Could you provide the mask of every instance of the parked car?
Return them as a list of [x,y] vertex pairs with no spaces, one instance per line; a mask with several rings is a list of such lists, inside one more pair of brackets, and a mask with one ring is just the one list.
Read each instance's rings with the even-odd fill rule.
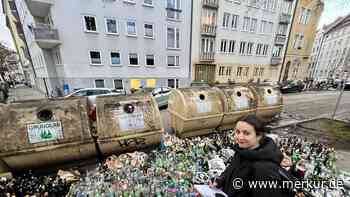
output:
[[286,93],[301,92],[304,88],[305,86],[303,82],[300,81],[296,82],[294,81],[290,81],[286,83],[281,85],[280,89],[281,91],[281,93]]
[[117,95],[126,94],[125,91],[120,91],[107,88],[82,88],[84,89],[79,89],[65,96],[65,98],[75,97],[82,96],[89,96],[102,95],[113,94]]
[[157,103],[159,108],[167,107],[168,106],[168,102],[169,96],[171,92],[172,88],[168,87],[160,87],[156,88],[142,88],[136,91],[134,94],[145,93],[150,93],[155,99]]

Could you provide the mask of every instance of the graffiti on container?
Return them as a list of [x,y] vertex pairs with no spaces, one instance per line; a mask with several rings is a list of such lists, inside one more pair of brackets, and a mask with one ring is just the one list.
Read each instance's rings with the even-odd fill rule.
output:
[[127,114],[123,114],[118,117],[120,129],[122,131],[133,130],[140,129],[144,129],[145,127],[144,121],[144,117],[142,112],[136,112],[138,113]]
[[55,140],[59,139],[63,139],[63,135],[62,126],[60,121],[55,121],[51,122],[46,122],[34,124],[28,124],[27,127],[29,142],[33,144],[34,143],[38,143],[42,142]]
[[248,99],[246,96],[239,96],[241,97],[236,97],[234,98],[236,106],[236,110],[239,110],[249,108],[249,104]]
[[138,146],[142,146],[146,145],[146,139],[144,138],[132,138],[128,139],[118,140],[118,143],[120,147]]
[[276,95],[268,95],[270,96],[266,96],[265,98],[267,102],[268,105],[273,105],[277,104],[278,100],[278,96]]

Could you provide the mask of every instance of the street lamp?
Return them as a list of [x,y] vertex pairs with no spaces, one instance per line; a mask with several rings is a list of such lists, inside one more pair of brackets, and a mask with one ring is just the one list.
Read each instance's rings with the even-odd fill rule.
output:
[[347,70],[344,70],[343,74],[343,78],[342,81],[343,81],[340,94],[337,100],[336,106],[332,116],[332,119],[336,118],[335,117],[336,112],[338,107],[341,100],[342,95],[344,91],[344,89],[346,85],[348,78],[348,74],[349,74]]

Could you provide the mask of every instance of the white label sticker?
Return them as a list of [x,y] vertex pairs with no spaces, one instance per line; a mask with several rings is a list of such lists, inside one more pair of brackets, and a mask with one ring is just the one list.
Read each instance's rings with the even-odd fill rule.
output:
[[51,122],[47,122],[34,124],[28,124],[27,127],[29,142],[33,144],[43,142],[56,140],[61,139],[63,139],[63,135],[62,126],[60,121],[55,121]]
[[197,100],[195,101],[196,105],[198,114],[199,113],[207,113],[212,111],[212,103],[207,101]]
[[242,97],[236,97],[234,98],[236,107],[236,110],[244,109],[249,108],[249,105],[248,98],[244,96],[240,96]]
[[124,131],[138,129],[144,129],[145,127],[144,121],[144,117],[142,112],[135,112],[131,114],[122,114],[118,116],[120,129],[122,131]]
[[278,99],[277,95],[269,95],[271,96],[267,96],[265,97],[268,105],[273,105],[277,104],[278,100]]

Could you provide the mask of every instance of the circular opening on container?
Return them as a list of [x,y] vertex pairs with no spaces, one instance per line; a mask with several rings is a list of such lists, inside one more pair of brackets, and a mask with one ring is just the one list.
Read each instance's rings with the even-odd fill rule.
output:
[[42,121],[47,121],[52,119],[53,115],[52,111],[50,110],[42,110],[37,113],[37,118]]
[[240,91],[238,91],[237,94],[238,97],[241,97],[242,95]]
[[205,95],[201,94],[199,96],[200,100],[204,100],[205,99]]
[[268,94],[271,94],[272,93],[271,89],[269,89],[267,90]]
[[133,113],[135,109],[135,107],[131,104],[128,104],[124,105],[124,112],[129,113]]

